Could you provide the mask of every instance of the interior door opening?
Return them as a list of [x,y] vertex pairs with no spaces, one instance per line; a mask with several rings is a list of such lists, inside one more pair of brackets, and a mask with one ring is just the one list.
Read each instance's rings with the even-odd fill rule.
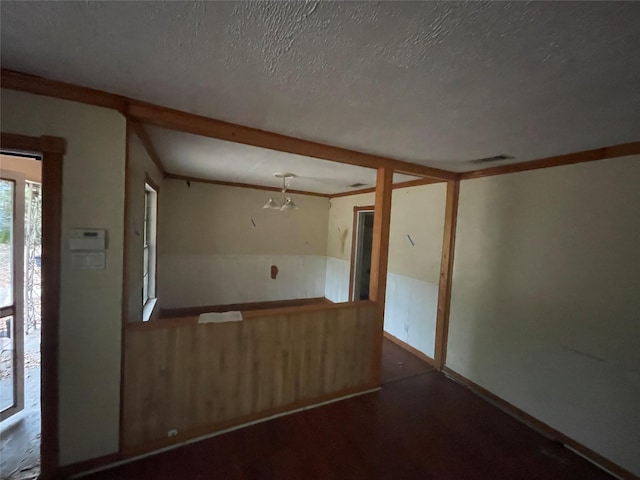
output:
[[369,210],[356,210],[354,215],[357,215],[356,224],[356,238],[354,256],[355,254],[354,277],[352,282],[353,288],[351,295],[352,300],[368,300],[371,268],[371,257],[372,251],[373,229],[374,212]]
[[0,426],[0,476],[1,480],[17,478],[26,479],[36,478],[40,471],[41,407],[41,357],[41,311],[42,207],[41,160],[33,157],[2,153],[0,157]]

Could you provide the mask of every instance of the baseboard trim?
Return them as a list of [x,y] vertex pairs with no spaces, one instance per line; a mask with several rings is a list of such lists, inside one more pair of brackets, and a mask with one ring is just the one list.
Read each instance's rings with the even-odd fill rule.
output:
[[169,309],[160,309],[159,318],[168,318],[194,316],[210,312],[243,311],[262,310],[266,309],[301,306],[322,303],[329,301],[324,297],[309,298],[272,301],[219,305],[199,306]]
[[122,460],[122,455],[118,452],[86,460],[59,467],[52,478],[54,480],[61,480],[71,478],[89,471],[97,471]]
[[[200,435],[169,445],[138,453],[128,453],[124,451],[115,455],[110,459],[106,458],[112,456],[101,457],[65,467],[65,469],[73,469],[73,473],[64,477],[60,476],[55,479],[74,479],[126,464],[167,451],[168,451],[230,432],[281,417],[320,407],[329,404],[382,390],[379,385],[372,385],[357,389],[352,389],[341,392],[335,394],[324,396],[325,400],[317,399],[311,403],[287,410],[264,414],[265,416]],[[80,467],[91,463],[95,463],[88,468],[80,471]]]
[[413,347],[407,343],[399,339],[388,332],[384,331],[383,333],[385,338],[386,338],[395,344],[428,363],[435,368],[435,363],[434,359],[428,356],[422,352]]
[[638,480],[637,476],[620,466],[550,426],[527,413],[505,400],[463,376],[446,366],[442,370],[447,377],[488,401],[503,411],[529,426],[551,440],[560,442],[573,451],[586,459],[600,468],[617,477],[626,480]]

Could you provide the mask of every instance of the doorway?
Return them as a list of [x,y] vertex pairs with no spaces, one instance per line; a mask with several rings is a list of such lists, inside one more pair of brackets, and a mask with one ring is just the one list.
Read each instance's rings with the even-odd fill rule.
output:
[[41,316],[42,210],[41,160],[37,157],[2,153],[0,157],[0,373],[0,478],[35,478],[40,472],[41,405],[40,376]]
[[369,299],[369,290],[371,266],[372,243],[373,239],[374,206],[367,206],[365,207],[354,207],[354,219],[350,284],[350,299],[353,301]]

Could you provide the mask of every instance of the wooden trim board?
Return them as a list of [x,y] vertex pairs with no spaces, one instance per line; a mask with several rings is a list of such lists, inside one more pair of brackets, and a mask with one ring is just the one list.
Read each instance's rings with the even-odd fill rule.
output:
[[376,189],[375,187],[369,187],[371,188],[367,188],[358,190],[344,192],[333,194],[328,195],[330,199],[348,196],[364,194],[369,193],[373,193],[377,190]]
[[493,167],[462,173],[460,178],[464,180],[484,177],[532,170],[536,169],[553,167],[620,157],[640,154],[640,141],[601,148],[573,153],[513,164]]
[[372,363],[373,381],[380,383],[381,379],[381,366],[386,288],[389,244],[389,238],[391,214],[393,169],[381,168],[377,172],[377,178],[375,199],[370,281],[369,300],[377,303],[376,326],[377,335],[372,357]]
[[1,69],[1,87],[59,98],[118,110],[132,120],[146,124],[183,132],[289,153],[320,159],[372,168],[389,168],[403,173],[445,180],[456,178],[456,174],[448,171],[385,157],[354,151],[218,120],[136,100],[111,93],[14,71]]
[[[150,104],[107,92],[6,69],[0,69],[1,87],[114,109],[139,122],[194,134],[290,153],[371,168],[391,168],[399,172],[424,177],[427,182],[475,178],[604,159],[636,154],[640,154],[640,142],[633,142],[513,164],[459,173],[345,149],[247,127]],[[332,197],[372,192],[373,188],[331,195]],[[402,183],[421,182],[417,180]]]
[[[459,173],[331,146],[196,115],[143,102],[107,92],[1,68],[0,72],[2,88],[10,89],[48,96],[114,109],[139,122],[185,132],[294,154],[371,168],[389,168],[402,173],[425,177],[426,183],[483,177],[617,157],[636,154],[640,154],[640,142],[633,142],[513,164]],[[362,190],[335,194],[330,197],[360,194],[375,191],[371,188]],[[420,179],[403,184],[422,184]],[[398,188],[411,185],[398,184]]]
[[449,316],[450,308],[453,269],[455,244],[460,181],[450,181],[447,185],[445,212],[445,220],[442,250],[441,266],[439,282],[437,316],[436,322],[435,357],[435,366],[439,371],[444,367],[446,359]]
[[369,206],[354,206],[353,209],[352,239],[351,244],[351,252],[350,265],[348,297],[350,301],[354,301],[353,294],[354,281],[355,259],[355,253],[356,255],[355,247],[357,240],[357,223],[358,215],[360,211],[375,211],[375,205],[371,205]]
[[[165,178],[170,179],[209,184],[261,190],[281,193],[281,188],[242,183],[213,180],[199,178],[169,173],[166,173]],[[287,189],[287,193],[323,197],[327,198],[331,195],[321,193],[299,190]]]
[[[18,134],[2,132],[0,142],[4,150],[41,154],[44,152],[51,154],[58,154],[65,155],[67,146],[65,138],[47,136],[33,137]],[[3,84],[1,88],[6,88]]]
[[134,132],[133,122],[126,120],[125,145],[124,211],[123,240],[123,272],[120,328],[121,332],[120,351],[120,381],[119,406],[118,453],[122,447],[123,442],[124,418],[123,419],[124,398],[121,386],[124,384],[125,366],[125,327],[128,321],[129,301],[129,283],[128,258],[130,246],[129,237],[132,220],[132,214],[130,206],[130,199],[132,195],[130,181],[131,171],[131,137]]
[[[398,189],[431,184],[444,182],[444,180],[438,180],[430,178],[423,178],[404,182],[400,182],[392,185],[392,189]],[[331,198],[335,198],[362,194],[371,193],[375,192],[375,187],[369,188],[327,195]]]
[[201,306],[190,307],[170,309],[161,309],[159,318],[167,318],[191,316],[199,315],[204,313],[213,312],[240,311],[250,311],[289,307],[295,307],[307,305],[326,304],[328,300],[323,297],[285,300],[258,302],[236,304]]
[[137,136],[143,145],[147,153],[153,162],[160,172],[162,176],[166,176],[166,171],[158,154],[147,132],[142,124],[128,120],[127,123],[131,125],[133,131]]
[[25,322],[24,295],[20,295],[25,291],[24,268],[14,268],[24,264],[25,200],[26,180],[25,173],[21,171],[11,171],[0,169],[0,179],[12,184],[12,236],[11,247],[13,268],[11,273],[13,288],[11,294],[11,304],[6,306],[4,315],[13,316],[13,323],[11,327],[10,341],[13,347],[13,353],[10,357],[13,371],[11,385],[13,391],[12,406],[6,408],[0,412],[0,421],[7,419],[23,410],[25,405],[24,390],[25,375],[24,364],[24,342]]
[[134,100],[130,100],[127,105],[126,116],[143,123],[169,129],[283,152],[342,163],[371,168],[388,168],[402,173],[427,177],[442,180],[456,179],[456,174],[448,171],[384,157],[364,153],[283,135],[227,122]]
[[552,440],[560,442],[574,450],[602,468],[624,479],[638,479],[635,475],[585,446],[543,422],[532,416],[488,390],[482,387],[446,366],[442,370],[446,376],[483,398],[510,415]]
[[78,462],[61,467],[58,469],[54,478],[59,479],[64,479],[75,478],[81,474],[86,474],[90,472],[106,469],[113,465],[114,465],[123,460],[121,453],[114,453]]
[[387,339],[398,346],[431,365],[435,367],[435,363],[434,359],[428,356],[419,350],[389,333],[385,330],[383,334],[385,339]]
[[128,98],[103,91],[49,79],[43,77],[5,69],[1,69],[1,87],[3,88],[63,99],[117,110],[124,113],[126,104]]
[[66,152],[66,139],[48,136],[32,137],[2,132],[0,145],[3,150],[36,153],[42,155],[42,190],[43,194],[42,215],[42,293],[41,307],[42,325],[41,356],[41,422],[42,426],[41,441],[41,479],[47,480],[53,477],[59,466],[58,405],[59,401],[58,388],[58,346],[60,314],[61,248],[61,235],[63,172],[63,157]]

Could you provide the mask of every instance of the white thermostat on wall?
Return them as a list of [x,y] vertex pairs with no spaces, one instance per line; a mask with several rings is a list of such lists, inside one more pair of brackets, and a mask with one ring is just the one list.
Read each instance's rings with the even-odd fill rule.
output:
[[69,241],[69,248],[73,251],[101,251],[106,250],[106,229],[72,229]]
[[72,252],[72,264],[73,268],[83,270],[100,270],[105,269],[106,251],[106,229],[72,229],[69,241],[69,248]]

